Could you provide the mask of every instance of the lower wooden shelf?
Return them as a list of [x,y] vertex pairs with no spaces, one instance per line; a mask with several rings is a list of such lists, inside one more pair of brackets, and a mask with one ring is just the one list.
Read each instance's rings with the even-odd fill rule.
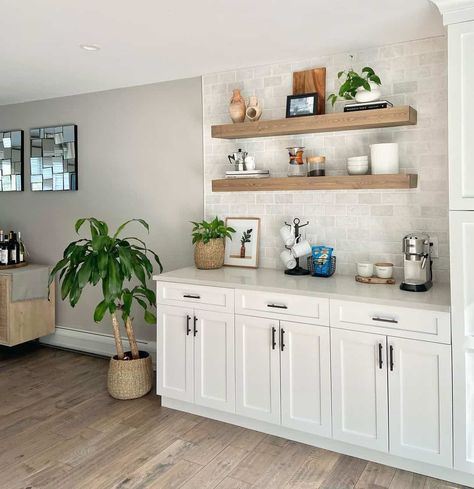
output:
[[212,192],[266,191],[287,191],[310,190],[339,190],[344,189],[348,190],[369,189],[408,189],[417,187],[418,176],[415,174],[389,174],[385,175],[336,176],[314,177],[294,177],[272,178],[248,179],[221,179],[212,181]]

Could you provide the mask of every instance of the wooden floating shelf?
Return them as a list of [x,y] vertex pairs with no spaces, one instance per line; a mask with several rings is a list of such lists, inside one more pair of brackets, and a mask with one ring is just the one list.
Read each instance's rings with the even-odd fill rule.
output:
[[255,122],[247,122],[212,126],[211,133],[213,138],[230,139],[265,137],[314,133],[392,127],[417,124],[417,112],[412,106],[398,106],[398,107],[352,112],[333,113],[320,115],[274,120],[263,120]]
[[338,176],[314,177],[296,177],[247,179],[221,179],[212,181],[212,192],[218,192],[264,191],[290,191],[313,190],[336,190],[383,189],[408,189],[417,187],[418,176],[415,174],[389,174],[385,175]]

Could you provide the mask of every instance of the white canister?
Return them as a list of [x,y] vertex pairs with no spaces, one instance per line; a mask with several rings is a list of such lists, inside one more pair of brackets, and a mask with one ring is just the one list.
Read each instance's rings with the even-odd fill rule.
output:
[[357,263],[357,274],[362,277],[372,277],[374,273],[374,267],[372,263]]
[[399,174],[399,150],[398,143],[380,143],[370,145],[371,155],[371,170],[372,174]]

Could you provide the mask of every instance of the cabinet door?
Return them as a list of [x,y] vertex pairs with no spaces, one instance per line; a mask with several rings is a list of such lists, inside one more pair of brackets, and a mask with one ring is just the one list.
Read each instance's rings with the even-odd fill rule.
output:
[[474,212],[450,212],[450,242],[451,282],[452,332],[454,424],[454,467],[459,470],[474,473],[474,327],[474,288],[471,283],[474,272]]
[[278,321],[254,317],[236,316],[235,324],[236,330],[236,412],[245,416],[273,423],[280,423],[280,378],[279,325]]
[[388,405],[386,355],[386,337],[381,335],[333,329],[331,335],[332,402],[333,422],[333,438],[373,449],[384,451],[388,451]]
[[472,89],[474,82],[474,22],[464,22],[450,25],[448,29],[448,63],[449,133],[450,210],[474,210],[474,139],[472,135],[474,131],[474,93]]
[[223,411],[235,412],[235,375],[234,352],[234,316],[215,312],[195,310],[194,314],[195,322],[194,364],[195,394],[195,403]]
[[280,346],[281,366],[281,409],[282,425],[299,430],[324,436],[331,436],[331,398],[330,375],[330,351],[329,328],[320,326],[286,322],[281,321],[280,325],[283,342]]
[[437,465],[452,467],[452,396],[451,373],[451,346],[420,341],[388,337],[389,357],[389,395],[390,417],[390,453],[407,458]]
[[194,397],[193,392],[193,345],[192,322],[193,313],[192,309],[169,306],[159,306],[157,320],[157,393],[165,397],[192,402]]

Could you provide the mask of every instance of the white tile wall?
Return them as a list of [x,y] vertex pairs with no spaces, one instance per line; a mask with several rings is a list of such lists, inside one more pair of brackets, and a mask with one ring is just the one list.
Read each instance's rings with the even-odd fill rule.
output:
[[[356,261],[391,261],[397,266],[396,273],[400,277],[402,261],[401,238],[410,231],[421,230],[439,238],[440,258],[434,261],[435,280],[449,281],[447,134],[447,66],[445,37],[433,38],[294,62],[255,67],[203,76],[205,190],[205,216],[256,216],[261,218],[262,226],[260,265],[264,267],[281,268],[278,256],[281,249],[278,232],[284,221],[297,217],[310,220],[305,236],[314,244],[325,244],[334,246],[338,261],[338,273],[353,275]],[[263,119],[272,119],[285,117],[286,96],[292,92],[292,72],[322,66],[327,67],[327,95],[337,89],[336,73],[349,65],[349,53],[354,55],[353,67],[358,70],[367,64],[373,67],[382,79],[382,95],[397,105],[411,104],[418,110],[418,125],[406,127],[285,137],[233,140],[212,139],[209,132],[212,124],[229,123],[228,106],[233,88],[240,88],[245,96],[257,95],[264,105]],[[402,171],[419,173],[418,189],[393,191],[331,191],[211,193],[211,179],[223,177],[228,165],[227,154],[242,148],[255,156],[258,168],[269,168],[273,176],[285,176],[287,168],[287,146],[305,145],[307,154],[325,154],[327,159],[327,174],[345,174],[345,158],[369,153],[369,144],[377,142],[399,142]],[[334,109],[328,104],[325,111],[329,112]],[[342,111],[341,104],[335,110]]]

